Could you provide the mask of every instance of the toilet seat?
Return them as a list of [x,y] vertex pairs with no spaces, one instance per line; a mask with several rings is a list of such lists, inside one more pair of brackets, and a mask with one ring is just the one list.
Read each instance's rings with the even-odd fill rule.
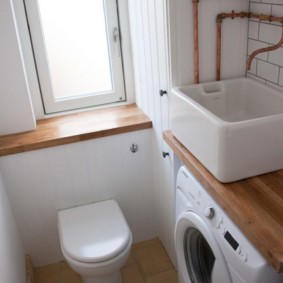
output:
[[108,200],[106,201],[100,202],[73,208],[64,210],[58,212],[58,225],[61,241],[62,248],[65,254],[70,258],[76,261],[84,263],[98,263],[108,261],[115,257],[124,251],[131,241],[131,233],[126,221],[116,201],[114,200]]
[[127,259],[131,249],[132,239],[132,235],[128,244],[125,249],[119,254],[113,258],[112,258],[107,261],[95,263],[91,263],[81,262],[74,259],[68,256],[62,248],[62,252],[64,256],[64,257],[72,269],[74,270],[79,274],[83,275],[84,276],[92,276],[99,277],[107,275],[112,273],[120,269],[125,263]]

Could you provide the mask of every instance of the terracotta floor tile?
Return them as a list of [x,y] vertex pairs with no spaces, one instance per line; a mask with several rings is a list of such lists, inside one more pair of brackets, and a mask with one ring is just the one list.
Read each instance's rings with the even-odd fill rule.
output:
[[72,270],[66,262],[61,262],[60,265],[60,276],[61,282],[59,283],[82,283],[82,280],[79,274]]
[[35,278],[35,282],[38,283],[61,283],[60,280],[60,265],[58,264],[53,264],[49,265],[42,267],[35,268],[34,272]]
[[173,269],[173,266],[166,252],[159,239],[153,239],[155,240],[145,242],[140,245],[135,245],[133,248],[134,255],[143,275],[143,276],[147,276],[158,273],[168,270]]
[[138,243],[134,243],[132,246],[132,250],[141,249],[148,248],[146,247],[151,246],[155,244],[159,244],[160,242],[159,238],[155,238],[153,239],[152,239],[144,241]]
[[131,250],[130,254],[125,264],[124,263],[124,267],[137,263],[136,262],[134,255],[133,250]]
[[146,278],[146,283],[178,283],[178,276],[176,271],[174,270],[171,270],[167,271],[157,274],[151,276]]
[[122,271],[123,283],[145,283],[145,282],[139,269],[137,264],[133,264],[122,268]]
[[[142,242],[133,245],[132,250],[128,259],[122,270],[121,269],[124,283],[178,283],[177,275],[169,258],[159,239],[155,237],[155,239]],[[70,268],[66,262],[59,262],[59,263],[37,268],[35,270],[35,283],[82,283],[81,277]]]

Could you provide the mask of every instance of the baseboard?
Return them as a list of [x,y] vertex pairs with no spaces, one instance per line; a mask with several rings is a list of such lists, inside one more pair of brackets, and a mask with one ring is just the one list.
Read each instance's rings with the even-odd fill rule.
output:
[[26,269],[26,283],[35,283],[34,277],[34,273],[32,260],[30,255],[28,254],[25,255]]

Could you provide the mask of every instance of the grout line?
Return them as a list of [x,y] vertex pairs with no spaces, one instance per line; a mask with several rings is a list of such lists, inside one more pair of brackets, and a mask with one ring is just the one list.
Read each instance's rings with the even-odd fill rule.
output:
[[254,58],[262,62],[264,62],[279,68],[281,68],[283,67],[274,63],[272,63],[268,61],[264,60],[260,58]]
[[258,29],[258,33],[257,37],[258,39],[256,40],[260,41],[260,34],[261,22],[259,22]]
[[262,21],[250,18],[249,21],[256,23],[259,23],[268,25],[276,27],[281,26],[280,23],[276,23],[272,22]]
[[[260,42],[261,43],[262,43],[273,45],[277,43],[273,43],[266,41],[265,41],[258,39],[253,38],[248,36],[248,39]],[[259,25],[259,29],[260,31],[260,27]],[[279,47],[282,48],[283,48],[283,47]],[[259,34],[259,31],[258,32]],[[259,35],[258,36],[259,38]]]
[[151,274],[151,275],[145,276],[142,278],[149,279],[151,277],[161,274],[171,271],[176,271],[177,272],[175,268],[173,266],[173,268],[166,270],[161,271],[156,273]]
[[141,275],[143,282],[146,283],[144,273],[143,275],[142,270],[138,260],[136,260],[135,254],[134,256],[135,260],[135,264],[137,265],[138,270]]

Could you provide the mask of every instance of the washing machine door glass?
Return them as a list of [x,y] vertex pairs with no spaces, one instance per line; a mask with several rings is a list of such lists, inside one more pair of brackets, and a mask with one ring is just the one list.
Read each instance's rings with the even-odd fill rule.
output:
[[180,215],[176,222],[175,231],[175,245],[177,257],[179,278],[180,283],[232,283],[228,265],[217,240],[211,229],[214,229],[206,223],[202,217],[193,211],[187,211]]
[[215,261],[215,257],[209,245],[203,236],[200,231],[194,228],[188,228],[184,236],[184,249],[186,264],[189,274],[190,278],[192,282],[197,282],[208,283],[212,282],[212,272]]

